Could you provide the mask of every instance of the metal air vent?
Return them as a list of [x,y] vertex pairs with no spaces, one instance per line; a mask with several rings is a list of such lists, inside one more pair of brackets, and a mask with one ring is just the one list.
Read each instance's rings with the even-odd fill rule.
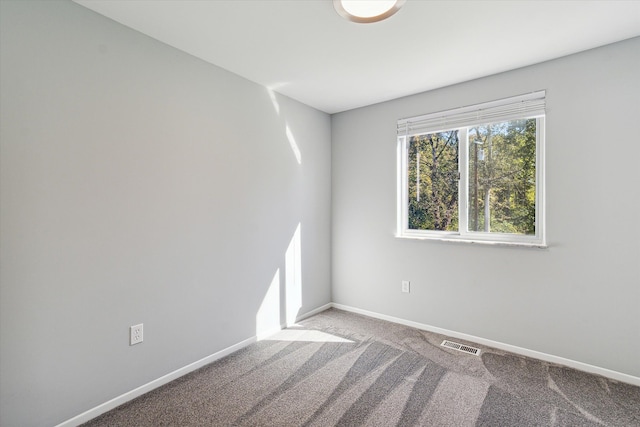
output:
[[441,345],[441,346],[445,347],[466,353],[478,356],[480,355],[480,349],[461,344],[453,342],[448,340],[444,340]]

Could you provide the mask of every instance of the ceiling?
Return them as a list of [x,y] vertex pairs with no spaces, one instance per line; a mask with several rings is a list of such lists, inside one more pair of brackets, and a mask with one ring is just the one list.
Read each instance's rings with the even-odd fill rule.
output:
[[640,1],[535,1],[465,1],[407,0],[401,10],[386,21],[369,24],[357,24],[341,18],[329,0],[73,0],[79,4],[165,43],[327,113],[335,113],[534,64],[640,35]]

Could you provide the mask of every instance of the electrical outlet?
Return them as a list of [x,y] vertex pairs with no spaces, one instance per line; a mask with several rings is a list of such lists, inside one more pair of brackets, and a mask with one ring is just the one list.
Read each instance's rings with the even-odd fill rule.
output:
[[130,345],[134,345],[143,342],[143,324],[139,324],[130,327]]
[[410,281],[405,281],[407,280],[403,281],[402,282],[402,292],[405,293],[409,293],[410,291]]

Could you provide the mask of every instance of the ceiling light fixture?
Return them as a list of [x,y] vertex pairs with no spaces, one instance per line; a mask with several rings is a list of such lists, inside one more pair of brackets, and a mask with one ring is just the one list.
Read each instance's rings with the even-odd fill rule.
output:
[[358,23],[371,23],[383,20],[395,14],[402,6],[406,0],[333,0],[334,7],[339,14],[346,19]]

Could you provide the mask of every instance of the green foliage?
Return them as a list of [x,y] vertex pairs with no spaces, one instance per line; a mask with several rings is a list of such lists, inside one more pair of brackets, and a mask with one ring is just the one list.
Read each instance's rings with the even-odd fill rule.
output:
[[[469,143],[469,215],[468,222],[470,231],[478,231],[520,234],[535,234],[536,144],[536,119],[527,119],[470,127],[468,131]],[[408,148],[408,165],[409,229],[458,231],[458,159],[459,149],[458,130],[411,137]]]
[[409,200],[409,229],[432,230],[458,230],[458,169],[459,147],[458,130],[445,132],[416,136],[411,138],[409,142],[408,164],[409,168],[408,184]]
[[[471,231],[485,231],[521,234],[535,234],[535,192],[536,122],[534,118],[473,127],[469,131],[469,227]],[[485,219],[489,210],[489,222]]]

